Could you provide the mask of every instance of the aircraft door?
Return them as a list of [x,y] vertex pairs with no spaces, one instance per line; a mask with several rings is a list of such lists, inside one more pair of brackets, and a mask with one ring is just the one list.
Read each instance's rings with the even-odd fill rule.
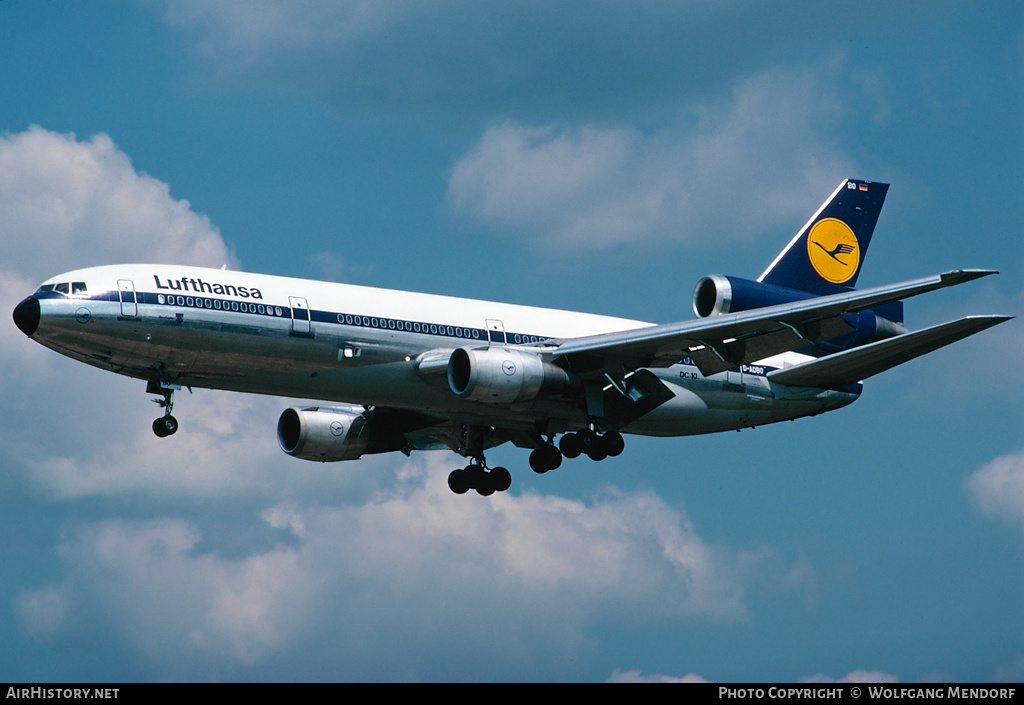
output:
[[305,298],[301,297],[289,296],[289,303],[291,311],[292,329],[292,335],[309,336],[311,333],[311,318],[308,304]]
[[289,303],[291,311],[292,328],[291,333],[295,335],[307,337],[311,335],[311,317],[309,308],[306,299],[302,297],[289,296]]
[[129,280],[118,280],[118,290],[121,309],[121,315],[125,317],[138,317],[138,310],[135,291],[133,281]]
[[491,345],[506,345],[506,338],[503,321],[495,319],[486,319],[486,326],[489,343]]

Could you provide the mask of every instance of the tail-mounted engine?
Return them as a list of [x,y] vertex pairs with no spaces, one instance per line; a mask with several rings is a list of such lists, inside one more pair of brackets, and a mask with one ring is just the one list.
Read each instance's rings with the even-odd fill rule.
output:
[[448,364],[448,381],[452,392],[461,398],[495,404],[502,404],[535,399],[542,396],[557,395],[578,383],[578,379],[571,373],[530,353],[500,348],[481,349],[459,348],[451,354]]
[[735,277],[719,275],[711,275],[702,278],[695,287],[693,297],[693,312],[701,318],[798,301],[816,297],[812,293]]
[[[694,314],[701,318],[805,300],[819,295],[817,294],[741,278],[721,275],[710,275],[699,280],[694,290],[692,303]],[[842,316],[855,329],[850,333],[823,343],[820,346],[832,350],[840,350],[899,335],[908,332],[902,325],[903,317],[903,302],[893,302],[874,309]],[[836,291],[849,290],[837,286]]]
[[326,462],[358,459],[366,450],[369,437],[369,423],[365,415],[344,410],[324,407],[288,408],[279,417],[277,433],[280,446],[285,453],[301,459]]

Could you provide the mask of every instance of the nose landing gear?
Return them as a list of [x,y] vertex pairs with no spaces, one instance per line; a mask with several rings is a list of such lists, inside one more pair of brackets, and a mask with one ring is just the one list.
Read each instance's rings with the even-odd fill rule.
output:
[[173,398],[174,388],[166,387],[159,383],[151,382],[147,386],[147,392],[153,394],[160,394],[163,398],[155,398],[151,400],[164,409],[164,415],[154,420],[151,428],[156,436],[161,438],[169,436],[177,432],[179,426],[178,422],[171,413],[173,408]]

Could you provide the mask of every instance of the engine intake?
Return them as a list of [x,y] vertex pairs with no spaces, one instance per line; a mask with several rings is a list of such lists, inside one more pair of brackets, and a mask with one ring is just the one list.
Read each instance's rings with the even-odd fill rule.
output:
[[735,277],[719,275],[710,275],[699,280],[694,290],[692,307],[695,314],[701,318],[804,300],[815,297],[812,293]]
[[501,348],[482,349],[458,348],[451,354],[448,364],[448,381],[452,392],[461,398],[495,404],[503,404],[531,400],[539,397],[559,394],[578,382],[574,374],[543,360],[535,354]]
[[327,462],[358,459],[366,450],[369,437],[368,419],[362,414],[327,407],[293,408],[285,409],[279,418],[277,432],[279,443],[283,451],[289,455],[306,460]]

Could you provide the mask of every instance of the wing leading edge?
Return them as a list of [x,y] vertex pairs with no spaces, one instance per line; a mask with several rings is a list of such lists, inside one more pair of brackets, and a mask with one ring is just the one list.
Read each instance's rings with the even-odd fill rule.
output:
[[644,367],[667,367],[686,357],[691,358],[705,376],[713,374],[848,333],[854,328],[842,318],[844,314],[854,314],[889,302],[901,300],[943,288],[954,286],[997,273],[993,270],[953,270],[938,275],[887,285],[717,316],[710,318],[648,327],[563,341],[549,353],[556,359],[563,359],[575,370],[583,374],[613,372]]

